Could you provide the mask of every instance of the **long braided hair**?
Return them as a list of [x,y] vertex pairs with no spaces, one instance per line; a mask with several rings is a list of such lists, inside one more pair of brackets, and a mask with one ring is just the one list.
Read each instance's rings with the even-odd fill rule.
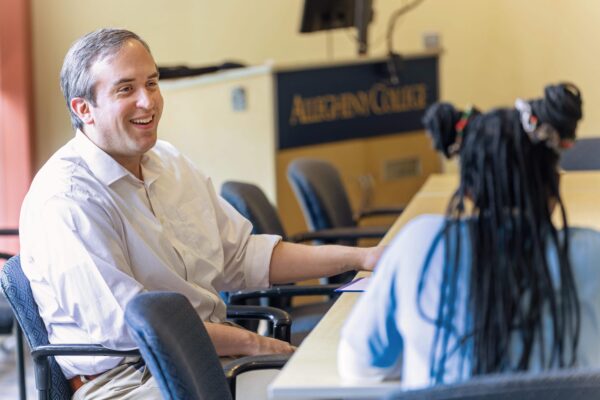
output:
[[[431,320],[436,328],[431,350],[431,377],[434,382],[443,382],[448,357],[458,350],[463,367],[465,359],[470,360],[470,375],[529,369],[533,347],[538,345],[541,368],[569,366],[575,364],[580,324],[580,311],[576,288],[568,256],[568,228],[566,215],[559,192],[558,151],[574,140],[577,123],[582,117],[580,92],[573,84],[546,86],[544,98],[530,101],[517,100],[516,108],[492,110],[482,114],[476,109],[461,111],[446,103],[436,103],[427,110],[423,123],[433,139],[435,148],[449,158],[457,154],[460,159],[460,184],[448,204],[444,227],[434,242],[421,272],[417,302],[422,316]],[[420,301],[433,251],[445,237],[444,262],[437,315],[425,315]],[[464,310],[458,310],[457,295],[461,252],[460,225],[468,229],[471,262]],[[549,245],[554,246],[558,254],[557,279],[553,277],[546,251]],[[564,235],[559,235],[551,220],[553,206],[559,206]],[[454,320],[459,314],[464,320],[464,332],[458,334]],[[550,318],[551,332],[543,327]],[[544,351],[546,341],[550,346],[550,354]]]

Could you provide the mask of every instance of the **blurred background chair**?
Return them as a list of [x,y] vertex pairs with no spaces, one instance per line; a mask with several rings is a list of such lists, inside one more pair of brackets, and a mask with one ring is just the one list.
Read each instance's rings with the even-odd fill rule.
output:
[[536,400],[540,399],[549,400],[592,400],[600,398],[600,369],[565,369],[540,373],[496,374],[473,378],[461,383],[439,385],[424,389],[416,390],[401,390],[383,399],[387,400],[524,400]]
[[573,147],[563,152],[560,162],[560,165],[563,170],[570,171],[599,170],[600,168],[600,138],[583,138],[575,141]]
[[[287,173],[290,184],[300,205],[308,227],[312,231],[334,228],[338,229],[343,228],[353,233],[343,240],[332,240],[327,242],[355,246],[359,239],[372,238],[382,238],[388,230],[389,226],[359,226],[359,221],[365,217],[400,214],[404,209],[400,207],[391,207],[360,210],[356,213],[353,213],[349,199],[338,170],[330,163],[324,160],[305,158],[299,158],[289,164]],[[349,275],[343,274],[332,281],[337,282],[343,282],[348,281]]]
[[[54,356],[67,355],[73,356],[82,355],[114,355],[118,356],[139,355],[138,350],[122,351],[112,350],[96,344],[50,344],[48,340],[48,334],[34,299],[29,282],[22,270],[19,255],[9,259],[0,273],[0,283],[3,291],[12,309],[29,345],[34,363],[35,379],[39,399],[50,399],[54,400],[71,399],[72,391]],[[289,315],[282,310],[265,307],[229,306],[227,312],[228,318],[264,318],[269,320],[274,324],[273,336],[289,342],[291,321]]]
[[[288,179],[304,214],[308,227],[313,231],[341,227],[355,227],[362,218],[385,215],[398,215],[403,211],[403,207],[387,207],[364,209],[353,213],[349,199],[338,170],[330,163],[324,160],[305,158],[300,158],[291,162],[288,167]],[[357,230],[356,238],[374,237],[375,232],[364,231],[367,236],[360,235],[361,230]],[[386,232],[386,227],[381,227],[380,232],[381,238]]]
[[[234,304],[238,304],[250,301],[257,302],[261,297],[268,300],[267,305],[285,310],[291,315],[292,323],[291,343],[295,345],[299,344],[318,322],[331,305],[334,300],[292,306],[292,297],[297,296],[332,294],[337,285],[304,285],[300,286],[292,285],[281,285],[259,291],[252,290],[241,291],[230,295],[229,301]],[[281,236],[283,240],[294,241],[307,241],[319,239],[336,237],[334,231],[324,232],[304,233],[291,238],[287,236],[276,210],[259,187],[249,183],[230,181],[223,183],[221,190],[221,196],[227,201],[242,215],[253,224],[253,234],[273,234]],[[245,326],[255,330],[257,326]]]
[[[18,323],[15,323],[15,317],[11,308],[7,300],[3,294],[0,298],[0,334],[5,335],[11,335],[14,331],[17,360],[17,372],[19,392],[19,400],[26,400],[25,364],[23,342],[23,337]],[[18,229],[0,229],[0,236],[18,236]],[[14,255],[8,253],[0,252],[0,260],[6,261]]]
[[237,360],[224,372],[217,354],[204,325],[185,296],[172,292],[146,292],[138,295],[127,304],[125,316],[147,365],[158,383],[164,398],[178,400],[194,399],[203,400],[223,400],[235,398],[237,375],[243,372],[260,369],[280,369],[290,357],[282,355],[243,357]]

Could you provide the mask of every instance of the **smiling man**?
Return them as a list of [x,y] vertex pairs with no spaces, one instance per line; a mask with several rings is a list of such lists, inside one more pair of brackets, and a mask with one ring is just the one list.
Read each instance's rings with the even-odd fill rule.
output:
[[[146,43],[134,33],[119,29],[102,29],[86,35],[73,44],[65,58],[61,74],[61,85],[76,136],[53,155],[37,174],[23,204],[20,223],[22,267],[29,280],[51,343],[99,343],[107,347],[122,350],[136,347],[124,320],[125,305],[137,294],[144,291],[168,290],[182,293],[188,298],[203,321],[219,355],[230,356],[293,352],[289,343],[265,337],[225,323],[226,307],[219,295],[219,291],[235,290],[337,274],[352,269],[372,269],[381,252],[380,248],[353,248],[338,246],[303,246],[282,242],[278,236],[251,234],[252,225],[216,194],[210,180],[173,146],[156,138],[163,107],[156,64]],[[58,357],[58,362],[75,392],[74,399],[112,399],[117,392],[119,399],[161,399],[158,387],[140,360],[114,357]]]

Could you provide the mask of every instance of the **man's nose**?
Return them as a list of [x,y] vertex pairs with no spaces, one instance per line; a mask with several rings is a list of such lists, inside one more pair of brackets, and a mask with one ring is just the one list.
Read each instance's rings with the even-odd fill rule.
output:
[[145,89],[144,90],[140,90],[137,100],[137,106],[140,108],[149,109],[153,108],[155,104],[154,93],[151,92]]

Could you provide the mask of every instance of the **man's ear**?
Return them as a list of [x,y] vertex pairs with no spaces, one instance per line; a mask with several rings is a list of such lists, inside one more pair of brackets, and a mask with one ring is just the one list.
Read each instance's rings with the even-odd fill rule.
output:
[[86,99],[80,97],[76,97],[71,99],[70,104],[71,110],[82,120],[84,124],[93,124],[94,120],[91,111],[89,103]]

